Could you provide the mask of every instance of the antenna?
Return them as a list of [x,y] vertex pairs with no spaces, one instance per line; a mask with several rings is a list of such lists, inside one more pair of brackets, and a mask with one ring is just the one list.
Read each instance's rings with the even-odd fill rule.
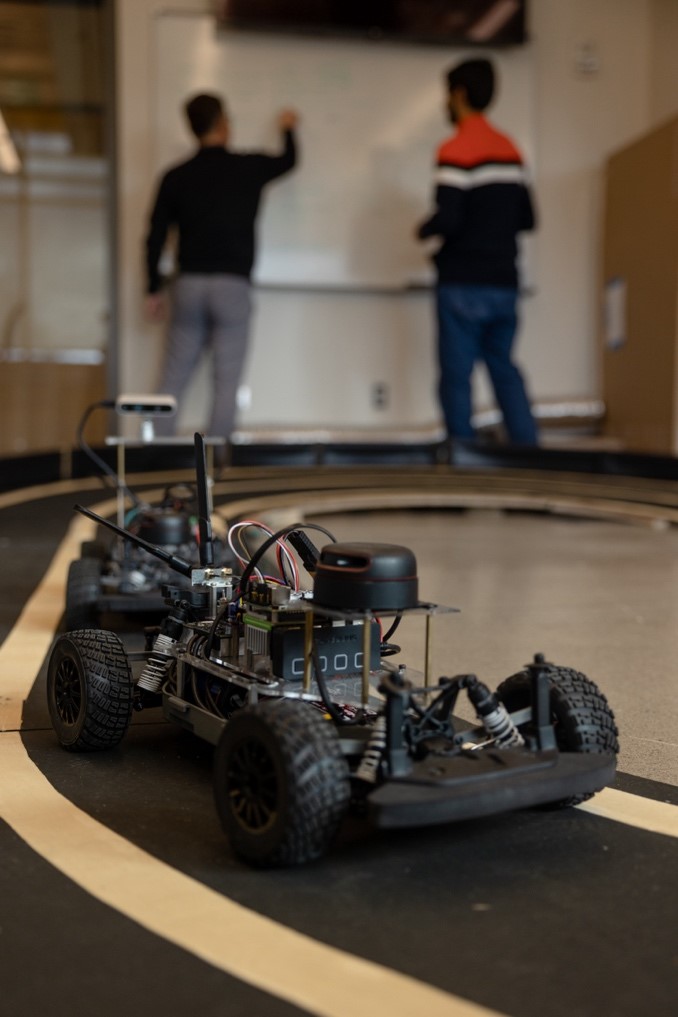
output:
[[204,569],[214,566],[214,554],[209,506],[207,469],[206,464],[205,442],[202,434],[196,432],[194,436],[196,467],[196,472],[198,507],[199,547],[200,564]]

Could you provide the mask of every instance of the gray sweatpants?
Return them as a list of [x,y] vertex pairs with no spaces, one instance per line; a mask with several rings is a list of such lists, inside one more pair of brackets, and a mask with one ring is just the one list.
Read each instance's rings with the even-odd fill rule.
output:
[[[236,396],[243,370],[247,349],[251,304],[249,281],[245,277],[223,274],[184,274],[173,282],[171,296],[171,314],[159,391],[175,396],[180,407],[182,395],[205,349],[210,348],[213,356],[212,376],[212,405],[206,434],[228,438],[233,429],[236,409]],[[176,418],[171,418],[156,429],[158,434],[172,434]]]

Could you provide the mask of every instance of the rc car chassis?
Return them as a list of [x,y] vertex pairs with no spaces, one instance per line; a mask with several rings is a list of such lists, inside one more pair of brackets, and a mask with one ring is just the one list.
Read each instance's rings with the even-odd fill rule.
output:
[[161,590],[164,583],[171,581],[174,574],[168,566],[135,545],[130,538],[140,536],[155,543],[167,551],[182,556],[197,554],[195,531],[195,492],[185,485],[167,486],[160,504],[155,506],[137,504],[125,513],[126,535],[82,542],[80,556],[69,564],[66,586],[64,623],[67,629],[96,628],[104,614],[163,613],[166,606]]
[[[64,624],[68,630],[97,627],[104,614],[164,613],[165,603],[161,590],[164,583],[171,581],[174,573],[165,563],[150,555],[131,540],[129,536],[139,536],[169,552],[183,557],[197,555],[197,495],[191,484],[169,484],[158,506],[143,503],[127,485],[125,478],[125,452],[128,445],[149,447],[158,442],[153,426],[153,417],[175,412],[175,402],[170,396],[122,396],[114,403],[107,400],[88,407],[78,428],[78,443],[100,472],[103,480],[115,484],[118,530],[116,535],[84,542],[81,546],[79,558],[70,563],[66,582]],[[120,413],[142,417],[141,439],[109,438],[106,443],[115,444],[117,451],[117,470],[113,470],[89,445],[84,437],[85,424],[92,411],[98,408],[114,408]]]
[[[307,535],[317,525],[299,523],[269,536],[253,554],[243,551],[241,575],[213,564],[202,438],[196,434],[201,562],[196,566],[131,534],[129,538],[187,580],[163,589],[169,612],[158,627],[147,629],[146,651],[129,655],[116,633],[98,630],[75,630],[57,637],[48,663],[47,696],[52,723],[62,747],[74,752],[112,748],[123,739],[134,711],[159,706],[167,719],[214,745],[214,787],[217,810],[233,851],[255,865],[293,865],[317,858],[327,850],[350,808],[380,827],[423,826],[536,806],[566,807],[584,801],[613,780],[618,746],[615,718],[602,692],[583,673],[548,663],[539,653],[523,669],[502,681],[494,693],[472,673],[431,680],[429,662],[431,621],[451,609],[419,601],[415,559],[410,550],[393,545],[332,542],[318,550]],[[421,615],[426,627],[424,675],[390,659],[400,650],[390,641],[402,616]],[[478,723],[470,724],[454,716],[456,702],[463,692],[474,707]],[[299,562],[313,578],[313,590],[301,590],[294,575]],[[278,576],[268,576],[261,571],[272,549],[277,550]],[[76,509],[117,532],[117,526],[76,505]]]

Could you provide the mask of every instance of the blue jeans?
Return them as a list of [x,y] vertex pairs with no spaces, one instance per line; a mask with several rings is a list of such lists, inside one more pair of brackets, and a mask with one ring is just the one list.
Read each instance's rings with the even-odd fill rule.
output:
[[439,379],[439,396],[449,436],[466,439],[475,437],[471,422],[472,402],[471,379],[475,363],[480,360],[486,365],[509,440],[514,444],[537,445],[537,431],[521,373],[510,358],[517,327],[517,292],[514,288],[473,285],[439,284],[437,288]]

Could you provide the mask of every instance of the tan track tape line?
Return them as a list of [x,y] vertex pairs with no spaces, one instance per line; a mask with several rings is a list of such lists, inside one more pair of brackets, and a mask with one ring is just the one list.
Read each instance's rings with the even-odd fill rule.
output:
[[424,1011],[431,1017],[496,1017],[497,1012],[467,1002],[393,971],[319,943],[244,908],[145,853],[88,816],[56,792],[27,756],[17,732],[0,736],[0,764],[6,779],[0,797],[3,819],[38,853],[90,894],[157,935],[231,975],[323,1017],[374,1017],[378,1014],[401,1017]]
[[[161,862],[102,825],[57,792],[28,757],[18,732],[22,707],[49,648],[63,608],[64,580],[68,563],[78,554],[79,542],[90,533],[91,522],[75,519],[42,581],[27,604],[11,634],[0,648],[0,731],[0,762],[4,779],[0,787],[1,817],[41,856],[92,895],[152,932],[233,976],[318,1015],[368,1017],[387,1012],[390,1017],[407,1017],[423,1008],[433,1017],[495,1017],[498,1013],[453,996],[384,967],[324,945],[250,911]],[[678,832],[668,820],[670,806],[618,792],[605,792],[600,796],[608,818],[675,836]]]
[[678,806],[642,797],[611,788],[605,788],[591,799],[578,807],[583,810],[603,818],[609,819],[652,832],[678,838]]
[[[0,732],[20,730],[23,704],[44,661],[64,609],[64,596],[66,577],[69,563],[80,555],[80,541],[91,538],[96,525],[85,517],[77,516],[72,522],[41,582],[25,606],[19,618],[0,648]],[[96,507],[101,512],[110,511],[114,502],[109,501]]]
[[557,513],[568,516],[605,520],[659,529],[678,524],[678,510],[611,500],[560,498],[533,493],[485,492],[469,489],[457,491],[437,491],[371,487],[361,491],[332,489],[325,491],[306,489],[301,492],[288,492],[228,501],[216,505],[215,514],[230,521],[279,509],[293,509],[307,519],[315,514],[373,510],[389,510],[464,508],[464,509],[527,510]]

